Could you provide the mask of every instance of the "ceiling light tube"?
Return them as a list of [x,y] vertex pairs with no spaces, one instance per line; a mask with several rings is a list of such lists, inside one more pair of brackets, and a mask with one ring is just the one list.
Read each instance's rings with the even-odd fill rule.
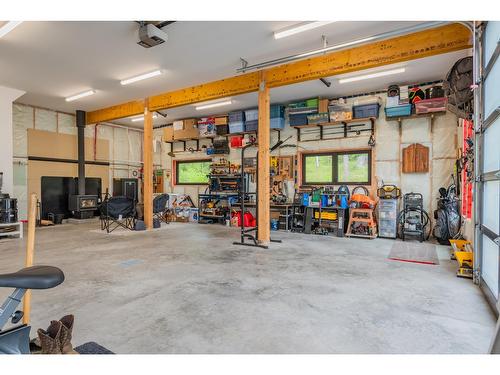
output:
[[96,91],[94,90],[89,90],[84,92],[65,98],[66,101],[69,102],[85,97],[95,94]]
[[339,79],[339,83],[341,84],[345,83],[358,81],[368,79],[397,74],[403,73],[405,72],[405,68],[398,68],[396,69],[388,70],[384,71],[376,72],[368,74],[360,75],[352,77]]
[[121,85],[126,85],[137,82],[143,80],[155,77],[160,75],[164,73],[160,70],[156,70],[148,73],[146,73],[136,76],[123,80],[120,81]]
[[0,38],[1,38],[6,35],[22,23],[24,21],[9,21],[4,24],[5,25],[0,26]]
[[[131,119],[132,122],[137,122],[142,121],[144,120],[144,116],[141,116],[132,118]],[[153,119],[156,119],[158,115],[154,114],[152,116]]]
[[218,107],[232,104],[232,100],[228,100],[226,101],[212,103],[201,105],[196,106],[196,110],[200,110]]
[[284,29],[279,31],[274,32],[274,38],[279,39],[283,38],[303,32],[311,30],[337,21],[314,21],[312,22],[304,22]]

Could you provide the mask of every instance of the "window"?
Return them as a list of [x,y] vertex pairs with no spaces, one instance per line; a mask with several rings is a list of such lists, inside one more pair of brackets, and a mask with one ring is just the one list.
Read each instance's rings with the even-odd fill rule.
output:
[[208,184],[209,180],[207,176],[210,172],[211,160],[195,160],[193,161],[176,161],[176,184],[181,185],[193,185]]
[[369,185],[371,182],[371,151],[361,151],[336,152],[317,154],[303,154],[302,163],[302,185],[316,185],[363,184]]

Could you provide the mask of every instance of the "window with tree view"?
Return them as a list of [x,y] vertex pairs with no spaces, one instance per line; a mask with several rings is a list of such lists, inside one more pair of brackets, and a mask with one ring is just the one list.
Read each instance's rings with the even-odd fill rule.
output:
[[303,169],[302,182],[305,185],[347,184],[371,184],[371,156],[370,151],[362,151],[336,152],[317,154],[304,154],[302,162]]
[[195,161],[176,161],[176,184],[207,184],[209,180],[207,176],[210,172],[210,168],[211,160],[197,160]]

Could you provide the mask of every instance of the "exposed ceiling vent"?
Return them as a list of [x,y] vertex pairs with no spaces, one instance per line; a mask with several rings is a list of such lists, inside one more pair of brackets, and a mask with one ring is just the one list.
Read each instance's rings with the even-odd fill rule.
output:
[[142,21],[139,24],[139,41],[136,43],[145,48],[150,48],[156,46],[165,42],[168,40],[168,36],[166,32],[161,29],[163,27],[175,21],[154,22],[150,22]]

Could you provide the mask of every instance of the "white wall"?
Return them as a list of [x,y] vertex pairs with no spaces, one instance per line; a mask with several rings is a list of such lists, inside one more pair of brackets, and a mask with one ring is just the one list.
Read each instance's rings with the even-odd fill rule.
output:
[[13,182],[14,178],[13,165],[13,129],[12,106],[12,102],[24,94],[26,92],[11,88],[0,86],[0,172],[3,172],[3,187],[2,191],[9,194],[13,194]]
[[[432,214],[437,205],[438,189],[442,186],[446,186],[450,183],[456,155],[457,143],[457,131],[458,121],[456,116],[449,112],[445,115],[436,117],[431,130],[430,118],[422,118],[408,119],[403,121],[401,132],[396,121],[386,121],[383,105],[379,117],[375,123],[375,133],[376,145],[372,150],[375,163],[373,175],[378,183],[395,184],[400,187],[403,193],[418,192],[424,194],[424,208],[432,218]],[[302,151],[314,151],[357,148],[368,148],[369,133],[361,133],[361,135],[350,138],[342,138],[331,140],[299,142],[297,147],[279,149],[271,154],[277,156],[294,155]],[[402,149],[413,143],[420,143],[430,148],[430,165],[428,173],[408,174],[402,173]],[[203,191],[206,187],[186,186],[174,186],[166,191],[190,194],[196,203],[198,192]],[[289,127],[288,122],[281,134],[282,139],[293,136],[286,144],[297,144],[296,129]],[[167,155],[170,146],[164,143],[161,164],[164,169],[172,169],[172,158]],[[183,160],[197,158],[207,158],[206,154],[201,152],[195,153],[176,153],[176,160]],[[241,153],[239,149],[231,149],[228,159],[235,163],[240,164]],[[367,97],[358,97],[353,99],[348,99],[347,102],[352,104],[356,101],[366,101]],[[277,141],[277,133],[271,131],[271,146]],[[256,155],[255,149],[247,150],[248,158]],[[386,94],[380,94],[376,96],[385,104]],[[182,143],[175,143],[174,150],[182,149]],[[316,135],[308,136],[302,136],[302,139],[313,139]],[[192,146],[188,141],[187,147],[195,147],[195,142]]]

